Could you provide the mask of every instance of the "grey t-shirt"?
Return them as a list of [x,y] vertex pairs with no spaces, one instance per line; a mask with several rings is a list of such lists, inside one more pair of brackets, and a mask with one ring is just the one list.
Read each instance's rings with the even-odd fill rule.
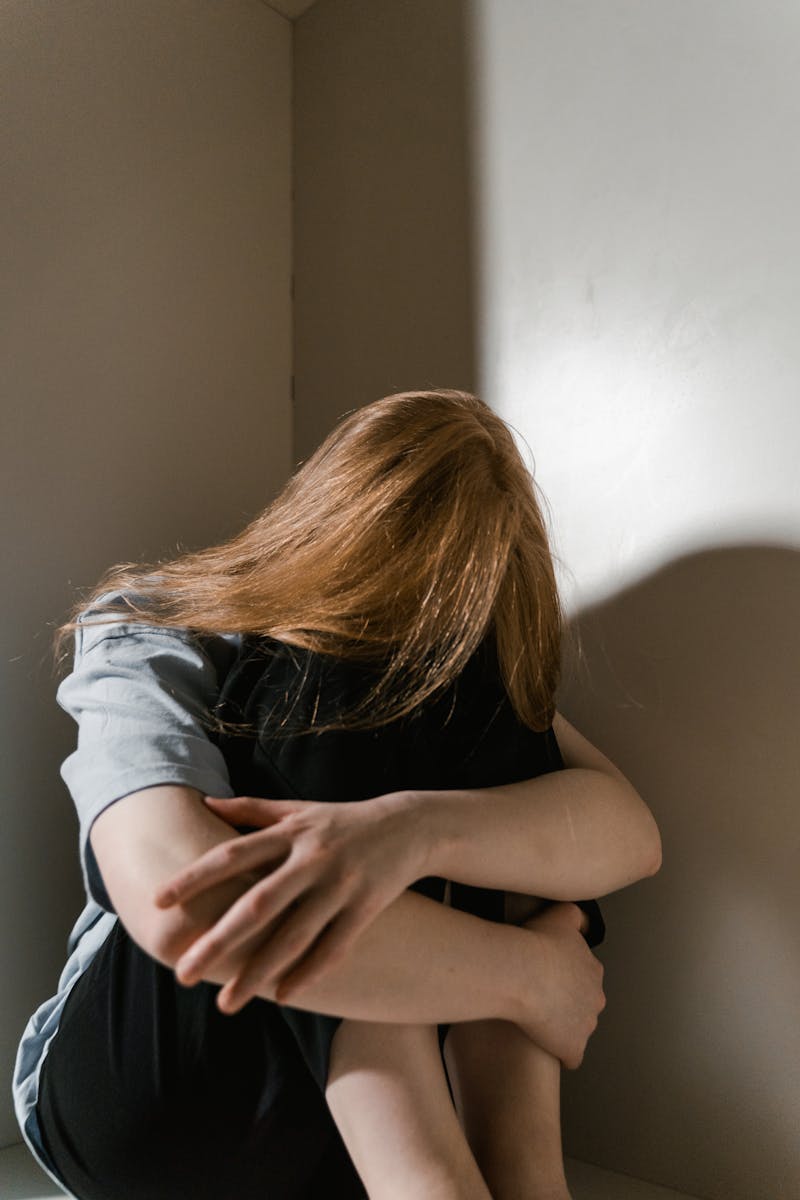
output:
[[42,1144],[35,1111],[42,1065],[71,989],[104,942],[118,918],[107,893],[88,838],[93,821],[105,808],[132,792],[160,784],[183,784],[220,797],[233,795],[223,756],[207,735],[203,723],[239,647],[240,635],[217,635],[199,638],[181,630],[110,619],[95,607],[84,610],[76,636],[73,669],[57,689],[58,704],[78,722],[78,744],[60,768],[76,809],[79,823],[79,857],[87,901],[68,937],[67,959],[54,992],[30,1017],[18,1046],[12,1084],[15,1112],[25,1142],[48,1175],[64,1189]]

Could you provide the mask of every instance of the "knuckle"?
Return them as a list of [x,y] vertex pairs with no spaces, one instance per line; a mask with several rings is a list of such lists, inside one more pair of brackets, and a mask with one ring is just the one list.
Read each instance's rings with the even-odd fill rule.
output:
[[327,857],[329,850],[327,840],[320,831],[315,830],[309,836],[307,840],[307,852],[310,857],[315,860]]
[[202,953],[204,958],[211,959],[219,955],[222,949],[222,940],[218,935],[207,939],[203,942]]
[[271,892],[264,888],[255,887],[246,894],[245,907],[246,915],[252,918],[258,918],[264,915],[270,907],[271,899]]
[[214,857],[214,865],[226,866],[235,862],[238,856],[238,845],[239,839],[230,839],[221,846]]

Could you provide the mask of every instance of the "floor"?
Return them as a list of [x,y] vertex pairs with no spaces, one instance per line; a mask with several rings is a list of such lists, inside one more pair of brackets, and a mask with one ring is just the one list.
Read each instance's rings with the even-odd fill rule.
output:
[[[574,1200],[696,1200],[686,1195],[572,1160],[567,1160],[567,1173]],[[0,1150],[0,1197],[4,1200],[58,1200],[65,1194],[55,1188],[48,1176],[42,1172],[24,1144],[19,1144]]]
[[574,1160],[566,1159],[568,1184],[575,1200],[698,1200],[684,1193],[616,1173]]

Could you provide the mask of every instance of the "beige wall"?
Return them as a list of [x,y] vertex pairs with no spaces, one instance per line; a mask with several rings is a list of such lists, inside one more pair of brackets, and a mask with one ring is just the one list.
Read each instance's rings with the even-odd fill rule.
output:
[[580,1072],[565,1077],[567,1146],[573,1155],[716,1200],[785,1200],[800,1195],[800,952],[795,915],[800,907],[797,698],[800,657],[800,491],[796,464],[800,436],[800,240],[798,7],[785,1],[640,4],[637,0],[542,0],[536,4],[477,2],[473,46],[476,155],[483,165],[479,193],[480,377],[483,393],[528,441],[551,506],[566,598],[583,631],[585,661],[563,691],[563,710],[629,773],[655,811],[663,833],[665,863],[659,876],[607,900],[607,1007]]
[[[32,1010],[55,990],[68,932],[82,905],[75,815],[57,769],[74,742],[74,726],[55,704],[48,639],[79,588],[89,587],[112,562],[166,555],[233,533],[275,493],[291,468],[290,193],[291,24],[257,0],[230,0],[220,5],[191,0],[71,0],[66,3],[23,2],[0,5],[0,76],[3,80],[0,209],[0,361],[3,365],[0,514],[3,524],[2,714],[3,828],[0,856],[3,985],[0,991],[0,1077],[9,1081],[17,1042]],[[0,1144],[20,1140],[6,1089],[0,1113]]]
[[471,228],[465,62],[465,8],[460,0],[320,0],[295,23],[294,153],[295,157],[295,457],[305,459],[345,412],[391,392],[428,386],[474,387]]

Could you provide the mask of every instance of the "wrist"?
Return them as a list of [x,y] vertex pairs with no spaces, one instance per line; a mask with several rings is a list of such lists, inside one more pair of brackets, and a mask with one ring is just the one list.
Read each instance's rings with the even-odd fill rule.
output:
[[447,867],[449,846],[452,839],[442,812],[441,793],[428,790],[409,790],[399,794],[398,804],[402,812],[408,836],[410,855],[416,872],[414,880],[430,876],[440,876],[449,878]]
[[503,925],[504,934],[510,935],[509,956],[509,968],[504,999],[506,1010],[503,1017],[530,1031],[543,1019],[543,1001],[550,965],[544,940],[536,930],[526,926]]

